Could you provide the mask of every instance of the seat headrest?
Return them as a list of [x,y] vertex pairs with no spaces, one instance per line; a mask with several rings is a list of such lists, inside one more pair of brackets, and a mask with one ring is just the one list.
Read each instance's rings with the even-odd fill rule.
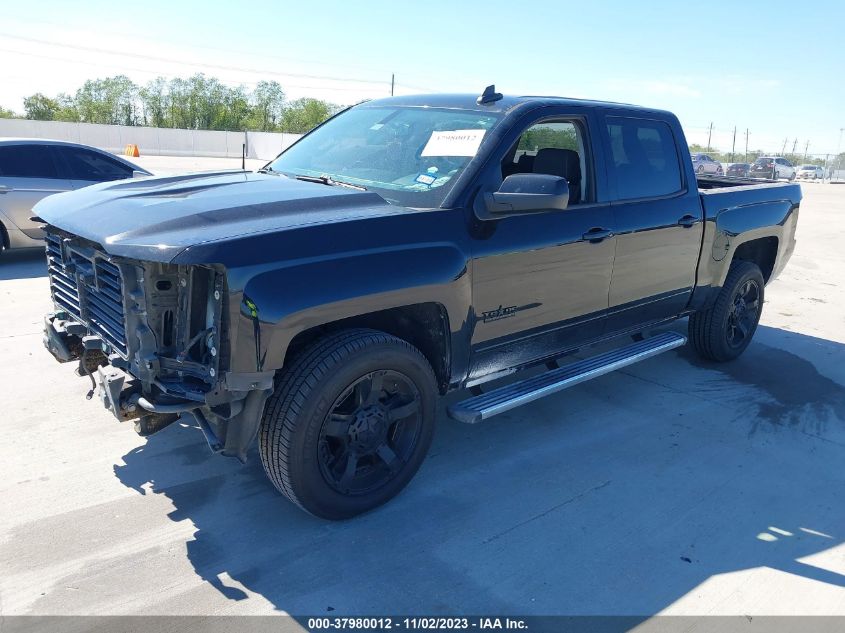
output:
[[537,153],[533,167],[533,172],[564,177],[571,183],[579,183],[581,174],[580,165],[580,159],[577,152],[569,149],[549,148],[541,148]]

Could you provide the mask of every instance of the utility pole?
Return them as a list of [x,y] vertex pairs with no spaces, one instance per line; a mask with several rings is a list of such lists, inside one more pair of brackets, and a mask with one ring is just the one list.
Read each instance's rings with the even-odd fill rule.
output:
[[785,138],[780,155],[783,156],[785,152],[785,148],[788,141],[788,137],[786,138]]
[[394,96],[395,77],[395,73],[392,73],[391,77],[390,96]]
[[731,153],[731,162],[733,162],[734,158],[735,149],[736,133],[736,127],[735,125],[733,132],[732,150]]
[[794,140],[792,152],[792,154],[795,154],[796,149],[797,145],[797,136]]
[[713,127],[713,122],[711,122],[709,128],[708,137],[707,150],[705,150],[709,153],[710,152],[711,144],[711,139]]
[[747,127],[745,135],[745,160],[744,162],[748,163],[748,150],[749,134],[749,130]]
[[809,140],[808,140],[805,145],[804,161],[806,162],[807,161],[809,142]]

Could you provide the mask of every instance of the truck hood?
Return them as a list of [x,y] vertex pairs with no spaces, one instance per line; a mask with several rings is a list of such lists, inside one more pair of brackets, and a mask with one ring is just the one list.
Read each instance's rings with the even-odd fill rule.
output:
[[403,212],[402,208],[389,205],[382,197],[374,193],[296,180],[283,176],[240,171],[227,171],[149,178],[142,178],[99,184],[45,198],[34,207],[34,213],[48,224],[97,243],[110,254],[138,259],[169,262],[187,247],[249,234],[282,231],[305,225],[340,222]]

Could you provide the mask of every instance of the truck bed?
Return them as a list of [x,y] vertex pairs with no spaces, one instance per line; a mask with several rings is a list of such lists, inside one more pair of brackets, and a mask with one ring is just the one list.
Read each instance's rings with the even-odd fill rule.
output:
[[720,177],[699,177],[697,181],[705,218],[711,218],[729,209],[759,205],[771,209],[777,209],[777,213],[784,215],[801,200],[801,188],[797,183],[768,180],[740,179]]
[[720,176],[703,175],[696,177],[699,190],[707,190],[721,188],[749,186],[752,185],[777,184],[781,181],[769,179],[747,178]]

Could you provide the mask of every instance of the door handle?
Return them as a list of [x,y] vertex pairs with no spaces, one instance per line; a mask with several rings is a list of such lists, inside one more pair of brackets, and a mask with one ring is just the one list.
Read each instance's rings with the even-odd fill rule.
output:
[[614,234],[612,230],[601,227],[594,227],[582,235],[582,239],[590,242],[591,243],[598,243],[605,239],[613,236]]
[[685,228],[690,228],[699,222],[699,218],[691,214],[686,214],[677,221],[677,224]]

